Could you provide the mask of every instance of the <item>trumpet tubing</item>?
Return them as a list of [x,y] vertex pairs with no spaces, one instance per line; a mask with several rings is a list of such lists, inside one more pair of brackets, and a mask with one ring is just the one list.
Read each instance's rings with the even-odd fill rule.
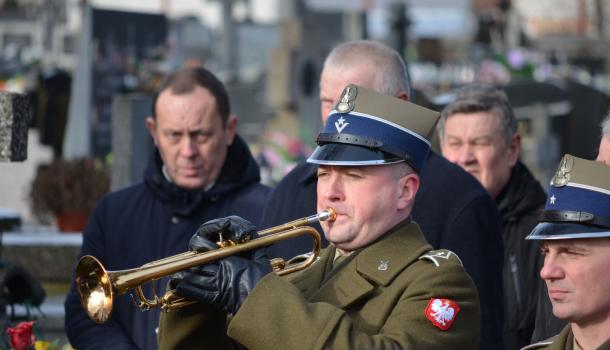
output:
[[155,295],[153,299],[147,298],[142,289],[142,285],[190,268],[244,252],[264,247],[285,240],[306,234],[312,237],[313,247],[311,256],[301,263],[284,266],[283,262],[273,258],[273,270],[280,275],[284,275],[307,268],[317,259],[321,246],[321,239],[319,233],[313,228],[306,225],[321,221],[334,221],[336,216],[332,207],[317,214],[257,232],[258,238],[242,243],[230,242],[226,245],[219,241],[221,248],[203,252],[190,251],[152,262],[133,269],[113,271],[107,271],[97,258],[86,254],[81,258],[76,269],[76,286],[80,296],[81,302],[89,317],[96,322],[103,323],[107,321],[111,314],[114,295],[123,294],[133,289],[138,299],[137,306],[144,310],[158,306],[167,311],[193,303],[176,295],[171,289],[161,299]]

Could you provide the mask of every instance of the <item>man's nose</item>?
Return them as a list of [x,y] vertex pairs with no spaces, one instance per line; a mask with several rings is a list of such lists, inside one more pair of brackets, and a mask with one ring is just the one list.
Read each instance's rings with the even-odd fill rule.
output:
[[458,164],[465,165],[471,164],[477,161],[472,148],[470,145],[464,145],[460,150],[458,154],[457,160]]
[[180,151],[181,155],[188,158],[192,157],[196,152],[195,151],[195,144],[193,140],[189,137],[185,137],[182,141]]
[[340,177],[335,175],[330,175],[328,179],[324,181],[322,194],[326,200],[331,201],[339,201],[344,199],[344,193],[342,183]]
[[544,264],[540,272],[540,277],[546,281],[550,281],[560,279],[564,277],[564,273],[562,268],[557,262],[555,257],[550,254],[546,254],[544,261]]

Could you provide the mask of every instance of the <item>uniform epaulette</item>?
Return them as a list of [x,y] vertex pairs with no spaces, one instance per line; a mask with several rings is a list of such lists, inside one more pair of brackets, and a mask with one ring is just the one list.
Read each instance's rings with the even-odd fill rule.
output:
[[461,266],[462,264],[460,258],[456,254],[449,250],[443,249],[433,250],[429,251],[422,255],[417,259],[422,260],[428,260],[434,263],[438,267],[443,263],[447,262],[451,260],[457,261]]
[[548,346],[552,344],[552,341],[550,340],[546,340],[544,341],[543,341],[526,346],[521,349],[522,350],[529,350],[540,349]]

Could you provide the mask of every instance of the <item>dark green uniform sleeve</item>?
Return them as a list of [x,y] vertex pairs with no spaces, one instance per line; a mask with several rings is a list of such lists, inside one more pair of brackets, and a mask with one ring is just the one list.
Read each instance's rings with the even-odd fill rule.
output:
[[158,341],[160,350],[174,350],[178,349],[182,350],[223,349],[231,350],[235,348],[233,342],[227,337],[226,332],[227,328],[226,313],[215,310],[208,306],[200,303],[194,304],[168,313],[162,312],[160,318]]
[[[459,263],[439,259],[439,264],[426,260],[417,261],[387,287],[376,286],[364,302],[353,307],[368,313],[370,318],[383,318],[381,329],[373,331],[356,326],[356,320],[349,315],[349,310],[344,310],[326,302],[309,302],[294,285],[272,274],[261,280],[229,324],[228,335],[250,350],[289,349],[462,349],[477,349],[479,345],[480,327],[480,311],[475,287]],[[457,303],[460,309],[451,327],[444,331],[434,326],[425,313],[426,307],[432,298],[445,298]],[[383,298],[384,290],[393,286],[404,286],[399,294],[387,293],[398,297],[387,310],[371,310],[376,303],[375,297]]]

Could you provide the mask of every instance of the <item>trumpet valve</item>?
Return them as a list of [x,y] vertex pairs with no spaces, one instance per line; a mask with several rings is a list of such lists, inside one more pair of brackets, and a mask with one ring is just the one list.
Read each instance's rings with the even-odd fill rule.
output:
[[231,240],[222,240],[222,239],[215,243],[217,244],[219,248],[225,248],[238,245],[237,244],[237,243]]
[[274,272],[277,272],[282,270],[286,267],[286,263],[284,259],[282,258],[274,258],[269,261]]

